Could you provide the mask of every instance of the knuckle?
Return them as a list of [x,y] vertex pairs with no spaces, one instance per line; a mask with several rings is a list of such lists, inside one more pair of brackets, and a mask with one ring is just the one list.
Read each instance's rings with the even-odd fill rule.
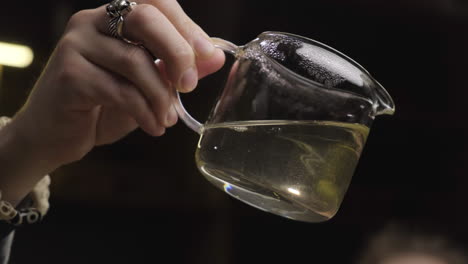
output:
[[89,21],[91,13],[90,10],[82,10],[72,15],[68,22],[66,27],[66,31],[69,31],[81,26]]
[[183,29],[184,29],[188,32],[192,32],[196,30],[194,22],[188,17],[183,17],[182,19],[181,17],[180,23]]
[[173,58],[185,63],[193,61],[195,57],[194,53],[192,49],[188,44],[189,43],[182,42],[181,43],[175,44],[173,47]]
[[72,50],[74,50],[77,48],[77,44],[79,40],[75,35],[74,33],[70,33],[71,32],[64,34],[64,35],[60,40],[57,46],[57,49],[66,53],[68,53]]
[[191,47],[186,43],[181,43],[173,45],[171,52],[170,57],[173,62],[173,64],[177,69],[178,71],[182,71],[184,70],[194,63],[195,59],[195,55]]

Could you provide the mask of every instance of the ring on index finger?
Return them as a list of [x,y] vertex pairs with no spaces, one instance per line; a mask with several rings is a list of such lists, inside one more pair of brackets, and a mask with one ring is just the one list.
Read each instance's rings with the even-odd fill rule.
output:
[[141,43],[133,41],[128,39],[123,36],[123,32],[124,17],[133,10],[133,8],[138,4],[135,2],[131,2],[127,0],[113,0],[106,6],[107,14],[110,18],[109,22],[108,27],[109,34],[113,37],[120,39],[130,44],[135,45],[141,45]]

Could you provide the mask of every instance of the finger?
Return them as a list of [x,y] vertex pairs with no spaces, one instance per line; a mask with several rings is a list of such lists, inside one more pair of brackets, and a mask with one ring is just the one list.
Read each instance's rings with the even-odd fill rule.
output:
[[138,126],[134,118],[124,111],[123,111],[117,107],[104,107],[106,106],[100,108],[100,112],[99,121],[97,122],[95,143],[97,146],[102,145],[109,144],[115,142],[130,132],[136,129]]
[[[225,58],[223,50],[217,49],[212,57],[212,59],[208,60],[197,60],[198,78],[198,79],[202,79],[208,75],[213,73],[217,71],[223,66]],[[162,78],[168,81],[169,81],[169,79],[167,75],[166,65],[165,65],[164,61],[160,60],[157,60],[157,66]]]
[[180,33],[191,45],[195,51],[197,56],[202,59],[211,57],[215,51],[215,48],[210,39],[208,35],[184,12],[182,8],[177,1],[171,0],[142,0],[141,3],[146,3],[152,5],[156,7],[164,14]]
[[112,78],[113,82],[104,86],[106,84],[101,83],[100,89],[96,89],[92,92],[89,93],[105,106],[114,107],[120,109],[133,117],[139,126],[150,135],[157,136],[164,134],[165,130],[164,126],[158,123],[145,99],[134,85],[122,78],[114,77]]
[[75,63],[80,64],[80,74],[82,83],[76,88],[83,97],[97,105],[101,105],[107,107],[115,107],[125,112],[133,118],[142,129],[150,135],[157,136],[164,134],[165,130],[164,126],[158,123],[148,103],[138,89],[130,82],[121,77],[114,74],[90,62],[81,56],[76,56]]
[[[184,11],[178,2],[174,0],[143,0],[139,2],[150,4],[156,7],[164,14],[191,46],[195,52],[199,79],[220,69],[224,64],[225,58],[224,53],[214,47],[210,38],[207,33],[190,18]],[[131,27],[124,27],[124,33],[128,33],[125,30],[128,29],[131,34]]]
[[90,27],[81,34],[86,36],[87,41],[79,46],[80,51],[87,60],[111,72],[114,72],[128,80],[141,90],[142,93],[149,103],[154,114],[157,118],[159,123],[167,127],[174,125],[174,119],[170,112],[170,88],[168,83],[162,78],[150,55],[143,49],[137,46],[130,45],[120,40],[106,36],[96,31],[94,27]]
[[[135,6],[132,11],[125,16],[124,23],[124,34],[129,39],[140,42],[148,49],[151,54],[167,63],[167,70],[169,78],[176,88],[180,90],[189,91],[194,89],[198,81],[198,75],[195,60],[195,55],[193,49],[162,12],[152,5],[141,4]],[[97,14],[94,22],[96,27],[101,32],[107,34],[107,21],[102,19],[105,12],[103,7],[94,10]]]
[[216,49],[213,56],[208,60],[197,60],[198,75],[200,79],[221,69],[224,64],[225,60],[225,53],[220,49]]

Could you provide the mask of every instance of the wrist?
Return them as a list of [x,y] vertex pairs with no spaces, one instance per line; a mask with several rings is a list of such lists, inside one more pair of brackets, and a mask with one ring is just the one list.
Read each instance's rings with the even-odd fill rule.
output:
[[44,147],[37,143],[32,142],[28,137],[21,133],[20,125],[14,119],[11,122],[0,129],[0,190],[2,190],[2,196],[4,200],[10,201],[13,205],[17,205],[34,187],[36,183],[42,179],[47,174],[59,166],[49,158]]

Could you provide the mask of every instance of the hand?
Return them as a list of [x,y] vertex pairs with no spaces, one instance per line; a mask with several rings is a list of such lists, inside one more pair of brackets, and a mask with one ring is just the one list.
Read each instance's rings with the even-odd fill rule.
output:
[[[80,159],[96,145],[107,144],[118,140],[139,126],[150,135],[156,136],[163,135],[165,128],[177,123],[177,115],[171,105],[171,94],[175,88],[185,93],[194,89],[199,79],[218,70],[224,64],[224,54],[210,43],[208,36],[186,15],[175,0],[141,0],[134,10],[125,16],[123,33],[126,38],[143,43],[145,48],[130,45],[121,40],[109,36],[107,30],[109,19],[106,13],[105,6],[92,10],[81,11],[72,17],[48,64],[33,89],[26,103],[15,116],[10,124],[0,130],[0,166],[2,170],[0,181],[1,197],[16,206],[44,175],[64,164]],[[159,58],[159,64],[154,63],[153,57]]]
[[[132,45],[108,35],[108,18],[104,6],[91,10],[81,11],[72,17],[47,66],[21,111],[14,117],[12,128],[31,146],[42,153],[44,158],[49,160],[55,167],[80,159],[96,145],[107,144],[120,139],[139,126],[147,133],[154,136],[162,135],[167,127],[174,125],[177,121],[177,115],[171,104],[172,89],[176,88],[180,91],[187,92],[195,89],[198,79],[218,70],[224,64],[224,54],[212,45],[207,34],[189,18],[175,0],[142,0],[132,11],[125,16],[123,33],[126,38],[142,43],[145,49]],[[153,57],[160,59],[160,63],[155,64]]]

